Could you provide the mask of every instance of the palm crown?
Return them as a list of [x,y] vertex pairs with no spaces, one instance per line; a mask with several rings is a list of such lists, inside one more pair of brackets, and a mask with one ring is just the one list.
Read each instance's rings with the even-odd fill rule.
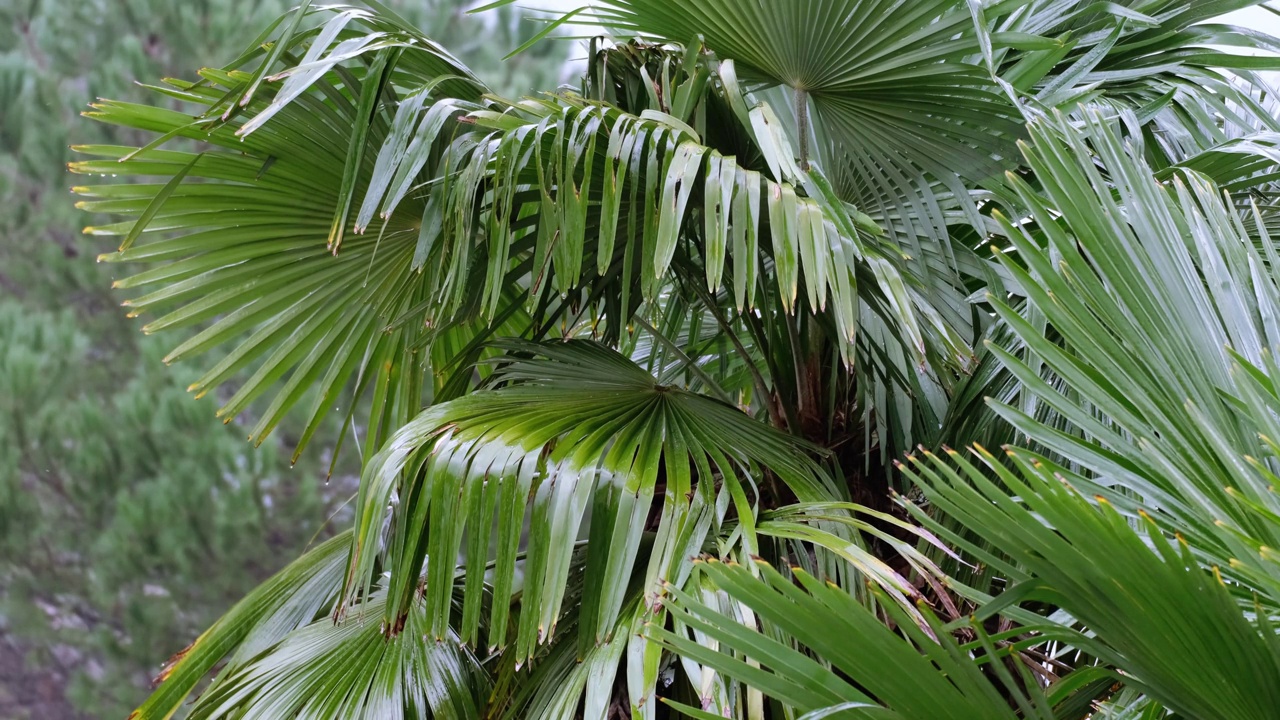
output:
[[383,6],[301,6],[273,23],[230,65],[155,87],[182,109],[101,101],[87,116],[156,134],[146,147],[84,146],[74,172],[160,179],[76,188],[86,209],[130,218],[88,230],[122,240],[104,259],[140,268],[120,285],[151,331],[192,328],[170,360],[219,351],[193,390],[202,395],[229,383],[220,415],[255,417],[249,439],[259,441],[292,412],[304,419],[298,454],[332,411],[359,440],[363,471],[352,530],[315,548],[252,593],[169,664],[137,718],[167,718],[221,660],[190,717],[1088,717],[1267,718],[1279,704],[1277,445],[1275,229],[1276,114],[1261,71],[1278,61],[1230,48],[1275,50],[1272,37],[1205,21],[1248,3],[876,0],[606,0],[561,20],[604,24],[614,39],[591,41],[581,85],[519,100],[498,97],[447,51]]

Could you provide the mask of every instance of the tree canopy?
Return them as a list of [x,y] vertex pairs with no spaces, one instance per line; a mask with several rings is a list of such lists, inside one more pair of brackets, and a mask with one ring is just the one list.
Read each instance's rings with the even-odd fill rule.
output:
[[296,459],[326,420],[339,420],[362,467],[352,527],[268,580],[172,660],[135,718],[169,718],[212,671],[188,717],[467,717],[1270,718],[1279,703],[1277,433],[1275,188],[1279,121],[1264,71],[1277,69],[1276,39],[1214,19],[1249,2],[754,0],[605,0],[546,24],[600,26],[578,85],[507,99],[410,22],[382,4],[299,6],[269,25],[229,64],[151,87],[164,102],[98,101],[86,116],[147,134],[145,144],[78,146],[74,172],[129,180],[76,187],[85,210],[124,217],[88,230],[119,245],[100,260],[127,265],[128,311],[148,317],[145,332],[184,331],[165,362],[210,356],[191,391],[217,394],[225,420],[252,416],[248,439],[259,444],[288,417],[301,423]]

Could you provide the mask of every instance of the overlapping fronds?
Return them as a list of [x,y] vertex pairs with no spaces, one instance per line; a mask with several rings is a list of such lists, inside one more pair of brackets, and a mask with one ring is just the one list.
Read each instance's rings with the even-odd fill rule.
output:
[[[585,642],[606,643],[611,638],[637,562],[646,567],[643,588],[687,574],[688,559],[699,554],[732,503],[745,552],[758,553],[753,507],[769,483],[782,483],[800,498],[813,501],[838,499],[840,492],[799,443],[715,400],[661,384],[619,354],[585,341],[513,348],[540,356],[503,365],[496,379],[509,384],[431,408],[401,429],[367,465],[357,509],[357,531],[345,596],[352,605],[369,592],[377,566],[391,571],[385,622],[394,634],[413,603],[424,558],[444,558],[438,571],[428,567],[425,594],[432,634],[442,639],[449,630],[454,558],[465,551],[466,600],[460,627],[464,640],[477,640],[487,565],[492,559],[493,612],[487,619],[489,647],[514,645],[517,658],[531,658],[537,645],[551,637],[561,614],[572,554],[579,539],[586,540],[587,554],[579,631]],[[522,565],[522,589],[512,589],[526,516],[528,533]],[[521,610],[518,627],[508,634],[508,607],[518,591]]]
[[[201,394],[234,381],[222,415],[261,414],[250,436],[260,441],[299,402],[311,403],[303,445],[335,406],[364,435],[363,477],[346,562],[332,542],[265,586],[183,656],[140,716],[165,717],[222,655],[235,654],[194,710],[197,716],[656,717],[659,698],[689,717],[1082,718],[1095,712],[1263,718],[1276,707],[1278,570],[1280,420],[1274,195],[1280,130],[1262,71],[1276,62],[1228,49],[1275,49],[1271,38],[1201,22],[1246,3],[882,0],[601,0],[588,17],[624,37],[592,42],[582,91],[499,99],[450,55],[383,7],[300,6],[227,67],[159,88],[181,111],[101,101],[89,115],[156,135],[143,148],[89,147],[73,171],[159,180],[79,187],[86,209],[130,218],[90,232],[123,239],[106,260],[147,265],[116,284],[147,291],[127,303],[135,313],[157,313],[146,329],[194,328],[171,359],[231,348],[193,387]],[[922,441],[1010,438],[1035,442],[1009,459],[923,456],[912,464],[921,530],[885,509],[891,478],[872,464]],[[940,581],[931,554],[981,582]]]
[[[159,91],[198,107],[200,115],[102,100],[90,117],[161,134],[146,148],[81,147],[97,158],[72,165],[77,173],[159,177],[162,183],[78,187],[85,209],[137,218],[89,231],[123,237],[120,250],[102,259],[156,266],[116,282],[119,287],[153,289],[127,302],[133,313],[158,313],[145,330],[203,327],[169,356],[174,361],[229,344],[233,349],[193,386],[199,394],[248,374],[220,412],[230,420],[260,398],[271,398],[250,436],[259,441],[310,391],[310,421],[300,444],[305,445],[331,407],[354,408],[371,393],[375,404],[365,444],[366,456],[423,402],[464,392],[469,380],[454,371],[481,357],[480,342],[495,335],[542,336],[587,317],[593,335],[617,341],[640,309],[651,306],[679,276],[704,278],[708,298],[727,290],[739,314],[778,301],[786,311],[829,315],[843,361],[900,390],[921,362],[962,368],[970,353],[962,335],[903,271],[900,251],[875,239],[880,229],[838,197],[820,172],[799,169],[790,141],[767,105],[747,109],[736,85],[708,81],[710,70],[696,45],[685,52],[681,71],[662,75],[671,95],[635,113],[569,94],[515,102],[480,95],[484,88],[447,54],[382,14],[337,7],[323,24],[303,31],[313,16],[302,8],[284,21],[284,32],[223,70],[204,70],[201,83],[174,81]],[[742,159],[717,149],[700,130],[709,111],[754,133],[757,149]],[[896,349],[886,355],[857,338],[863,326]],[[205,146],[200,152],[160,148],[183,137]],[[303,53],[273,75],[262,68]]]
[[[1001,580],[1004,591],[994,598],[962,583],[949,582],[988,629],[997,619],[1009,631],[982,644],[986,651],[1010,658],[1001,675],[1032,691],[1019,705],[1023,717],[1070,717],[1118,683],[1131,691],[1106,710],[1123,717],[1130,707],[1160,716],[1167,708],[1188,717],[1267,718],[1279,701],[1272,681],[1280,671],[1280,649],[1274,621],[1280,589],[1274,550],[1280,517],[1273,487],[1276,475],[1277,366],[1270,352],[1280,340],[1273,320],[1280,292],[1262,256],[1276,254],[1269,240],[1259,252],[1232,205],[1208,180],[1192,172],[1158,173],[1145,163],[1141,146],[1122,135],[1136,124],[1085,111],[1076,118],[1057,116],[1032,123],[1024,152],[1039,189],[1018,177],[1008,180],[1030,215],[1016,225],[996,214],[1018,253],[1005,264],[1027,296],[1016,308],[1002,299],[989,298],[1015,337],[988,346],[1034,403],[1007,395],[994,409],[1041,450],[1009,449],[1004,460],[976,447],[977,463],[956,452],[915,456],[905,470],[922,492],[929,511],[910,505],[916,518]],[[901,701],[869,689],[900,675],[836,663],[842,675],[819,669],[777,637],[777,629],[743,627],[678,593],[681,618],[723,642],[720,652],[664,629],[649,630],[672,648],[785,699],[797,710],[878,717]],[[739,570],[713,567],[715,585],[776,623],[833,664],[839,652],[803,623],[785,623],[791,608],[841,594],[795,573],[812,598],[781,576],[760,581]],[[910,677],[954,681],[978,670],[965,656],[961,668],[930,667]],[[955,699],[927,716],[986,717],[998,706],[968,708]],[[917,657],[917,650],[895,638],[877,642]],[[875,630],[850,628],[844,638],[874,637]],[[978,628],[956,621],[946,630],[968,634]],[[1054,414],[1054,423],[1041,423],[1038,402]],[[736,653],[764,662],[770,674],[746,663]],[[929,692],[929,703],[955,688]],[[1044,327],[1027,319],[1035,311]]]
[[1118,670],[1114,678],[1137,688],[1169,708],[1193,717],[1270,718],[1279,699],[1273,680],[1280,671],[1280,643],[1266,612],[1258,613],[1258,625],[1249,622],[1219,573],[1202,566],[1185,540],[1171,540],[1150,516],[1144,518],[1144,534],[1138,534],[1125,514],[1104,500],[1094,504],[1071,485],[1079,476],[1032,454],[1010,451],[1016,474],[988,453],[981,451],[984,469],[997,473],[1003,487],[991,481],[980,468],[954,452],[948,460],[961,468],[956,473],[945,459],[932,456],[914,461],[912,470],[933,503],[973,527],[985,527],[983,538],[1014,561],[1000,568],[1012,587],[983,610],[984,617],[1023,603],[1045,603],[1060,609],[1087,629],[1087,634],[1067,630],[1048,620],[1027,622],[1020,630],[1067,642]]
[[[1280,527],[1257,518],[1254,507],[1279,511],[1269,478],[1275,420],[1267,413],[1269,385],[1255,382],[1270,375],[1272,350],[1280,340],[1274,320],[1280,297],[1275,281],[1238,217],[1205,179],[1184,171],[1162,186],[1145,164],[1129,155],[1114,125],[1092,115],[1087,133],[1054,143],[1045,129],[1028,158],[1045,182],[1043,199],[1022,188],[1056,263],[1037,242],[1009,226],[1008,232],[1030,269],[1023,279],[1030,300],[1061,337],[1061,346],[1041,336],[1017,314],[997,302],[996,307],[1039,362],[1062,380],[1066,393],[1047,385],[1033,366],[996,348],[1025,391],[1050,407],[1079,432],[1046,434],[1022,409],[996,408],[1016,427],[1060,455],[1096,474],[1086,487],[1133,515],[1141,508],[1159,508],[1158,521],[1187,537],[1195,549],[1223,564],[1227,575],[1269,565],[1257,553],[1280,540]],[[1098,153],[1109,177],[1081,161],[1086,141]],[[1050,209],[1062,213],[1067,222],[1054,222]],[[1274,258],[1274,246],[1264,241],[1264,252]],[[1248,586],[1257,581],[1238,576]]]
[[[905,636],[897,634],[844,590],[797,568],[785,574],[757,560],[753,567],[711,561],[697,566],[710,582],[753,611],[760,621],[777,628],[772,638],[707,605],[702,600],[674,589],[666,605],[686,631],[676,632],[651,624],[645,633],[677,652],[758,688],[804,717],[891,718],[905,720],[924,717],[969,720],[1027,717],[1051,718],[1042,699],[1037,706],[1019,696],[1024,714],[1016,712],[971,657],[970,651],[946,636],[943,624],[931,616],[928,629],[917,627],[899,611],[891,611]],[[1008,670],[1001,676],[1016,696],[1022,695]],[[794,645],[807,647],[820,661]],[[699,634],[714,642],[694,641]],[[695,709],[680,707],[691,715]]]

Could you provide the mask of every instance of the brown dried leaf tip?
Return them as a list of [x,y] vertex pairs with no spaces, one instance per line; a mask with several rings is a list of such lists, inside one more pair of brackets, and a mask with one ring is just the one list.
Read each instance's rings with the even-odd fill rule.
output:
[[[190,651],[194,646],[195,642],[193,641],[173,655],[162,665],[160,673],[152,680],[152,688],[158,687],[163,682],[168,679],[172,671],[183,659]],[[130,718],[135,717],[131,714]]]

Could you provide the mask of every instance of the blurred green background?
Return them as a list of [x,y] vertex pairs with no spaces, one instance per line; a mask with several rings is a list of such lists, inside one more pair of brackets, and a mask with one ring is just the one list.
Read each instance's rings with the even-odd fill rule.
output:
[[[184,389],[199,374],[196,366],[165,367],[160,360],[178,337],[142,337],[110,288],[114,267],[95,264],[94,257],[109,248],[80,229],[99,220],[75,210],[68,189],[76,179],[65,172],[70,143],[144,144],[138,133],[83,121],[78,114],[96,97],[161,102],[140,85],[167,76],[191,77],[201,65],[217,65],[237,56],[265,25],[292,5],[288,0],[0,0],[0,416],[0,719],[123,718],[144,697],[160,665],[258,582],[299,554],[304,547],[344,526],[357,482],[357,459],[349,453],[328,481],[325,477],[336,426],[291,469],[288,461],[296,428],[283,427],[257,451],[245,442],[243,430],[215,419],[216,399],[194,400]],[[500,59],[541,28],[525,11],[508,8],[469,16],[463,0],[383,0],[454,52],[503,95],[514,96],[554,87],[572,74],[571,56],[582,53],[573,42],[544,43],[508,62]]]

